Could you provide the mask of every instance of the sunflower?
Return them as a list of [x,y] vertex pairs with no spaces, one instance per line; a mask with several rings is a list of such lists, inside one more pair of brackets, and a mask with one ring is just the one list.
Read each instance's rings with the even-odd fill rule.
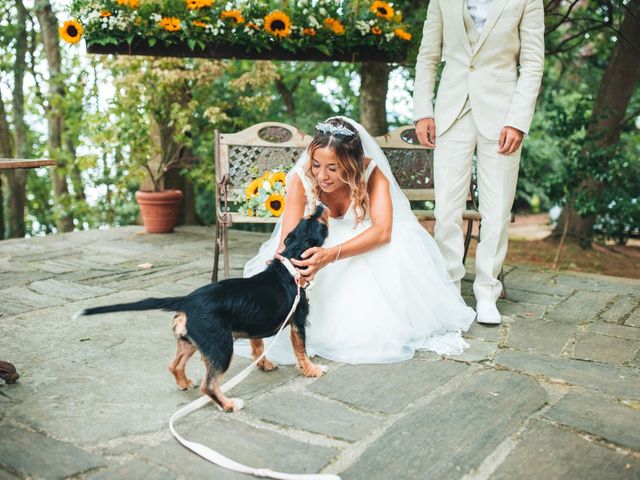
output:
[[269,178],[269,180],[273,187],[273,185],[277,182],[281,182],[284,186],[286,183],[286,173],[282,171],[277,171],[272,174]]
[[262,185],[263,180],[262,178],[258,178],[249,183],[245,189],[245,193],[246,197],[247,200],[256,195],[257,195],[259,190]]
[[412,34],[400,28],[398,28],[394,30],[394,34],[401,39],[406,41],[410,41],[412,38]]
[[269,212],[270,211],[273,216],[279,217],[282,213],[284,209],[285,201],[285,197],[277,193],[273,193],[266,199],[265,206]]
[[387,20],[391,20],[394,14],[394,10],[388,3],[381,1],[374,1],[371,6],[370,11],[374,13],[379,17],[384,18]]
[[195,27],[206,28],[207,26],[208,25],[204,22],[198,20],[194,20],[193,22],[192,20],[192,25],[197,26]]
[[133,9],[137,9],[139,6],[139,0],[116,0],[116,2],[120,5],[128,7]]
[[100,17],[110,17],[112,15],[110,11],[106,10],[102,10],[100,13]]
[[315,36],[317,32],[316,31],[314,28],[310,27],[303,29],[303,34],[306,35],[311,36]]
[[245,22],[245,20],[240,11],[241,10],[227,10],[222,12],[221,11],[220,18],[223,20],[231,19],[234,20],[235,24],[237,25],[241,24]]
[[163,17],[158,23],[160,27],[166,30],[171,32],[176,31],[181,29],[180,24],[180,20],[175,17]]
[[380,35],[382,34],[382,30],[379,27],[375,26],[371,28],[371,32],[375,35]]
[[213,3],[213,0],[185,0],[185,2],[187,9],[191,10],[195,10],[207,7],[211,7]]
[[77,43],[80,39],[83,33],[83,27],[76,19],[65,21],[62,27],[60,27],[59,32],[62,39],[69,43],[73,44]]
[[345,28],[342,23],[338,20],[333,18],[328,18],[323,21],[324,25],[328,28],[332,30],[334,34],[339,35],[343,35],[345,32]]
[[291,35],[291,21],[288,15],[281,11],[274,11],[266,16],[264,19],[264,29],[269,33],[274,36],[281,38],[287,37]]

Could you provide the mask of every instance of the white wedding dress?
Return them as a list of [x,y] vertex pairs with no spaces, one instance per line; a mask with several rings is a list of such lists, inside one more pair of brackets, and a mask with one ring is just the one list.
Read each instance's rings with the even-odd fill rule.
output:
[[[387,363],[411,359],[416,350],[428,350],[447,355],[461,354],[468,345],[460,334],[467,330],[475,318],[475,311],[466,305],[457,288],[448,276],[445,262],[433,239],[418,222],[410,209],[408,201],[393,178],[388,161],[373,138],[356,121],[342,117],[358,129],[367,157],[373,158],[366,170],[367,181],[376,165],[389,180],[394,212],[391,242],[363,254],[339,260],[326,266],[316,274],[312,287],[307,289],[310,309],[306,331],[306,346],[309,357],[316,355],[335,361],[350,363]],[[367,218],[355,226],[354,210],[350,208],[343,218],[330,218],[328,237],[324,246],[333,246],[347,241],[371,226],[371,220]],[[248,262],[243,271],[246,278],[263,270],[273,257],[280,240],[280,221],[270,240],[263,244],[257,256]],[[287,327],[266,356],[277,363],[294,364],[295,360]],[[312,199],[311,186],[303,171],[306,158],[306,152],[288,175],[299,175],[304,186],[307,199]],[[248,341],[238,340],[235,347],[236,354],[250,356]],[[310,201],[307,206],[307,214],[316,207]],[[270,344],[271,339],[265,339],[265,346]]]

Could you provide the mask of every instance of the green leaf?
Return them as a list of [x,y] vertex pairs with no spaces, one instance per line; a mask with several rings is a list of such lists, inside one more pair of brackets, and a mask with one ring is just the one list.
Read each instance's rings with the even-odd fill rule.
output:
[[148,39],[148,43],[150,47],[152,47],[156,44],[157,40],[157,38],[152,37]]
[[191,38],[187,40],[187,43],[189,47],[193,52],[194,49],[196,44],[196,40]]

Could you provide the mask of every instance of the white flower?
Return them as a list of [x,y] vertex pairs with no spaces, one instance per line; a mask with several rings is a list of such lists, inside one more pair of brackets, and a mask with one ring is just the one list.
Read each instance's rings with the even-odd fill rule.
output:
[[319,11],[320,15],[325,16],[327,15],[327,11],[324,7],[320,7],[318,11]]
[[319,21],[313,16],[309,16],[308,22],[309,20],[309,25],[314,28],[320,28],[321,25]]
[[385,37],[387,41],[388,42],[392,41],[395,35],[393,32],[392,32],[385,34]]

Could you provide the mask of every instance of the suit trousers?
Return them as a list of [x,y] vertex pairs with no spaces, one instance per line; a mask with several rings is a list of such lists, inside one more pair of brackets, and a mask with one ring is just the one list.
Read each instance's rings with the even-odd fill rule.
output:
[[471,179],[473,154],[477,151],[477,180],[479,196],[479,210],[482,218],[480,240],[476,252],[476,276],[473,287],[476,301],[496,302],[502,290],[502,283],[497,279],[507,252],[508,240],[508,230],[517,182],[521,147],[511,155],[498,154],[498,141],[487,139],[481,135],[470,110],[459,117],[443,135],[436,138],[436,147],[434,152],[435,216],[435,239],[446,261],[450,277],[459,287],[466,271],[462,262],[464,250],[462,214],[465,208]]

